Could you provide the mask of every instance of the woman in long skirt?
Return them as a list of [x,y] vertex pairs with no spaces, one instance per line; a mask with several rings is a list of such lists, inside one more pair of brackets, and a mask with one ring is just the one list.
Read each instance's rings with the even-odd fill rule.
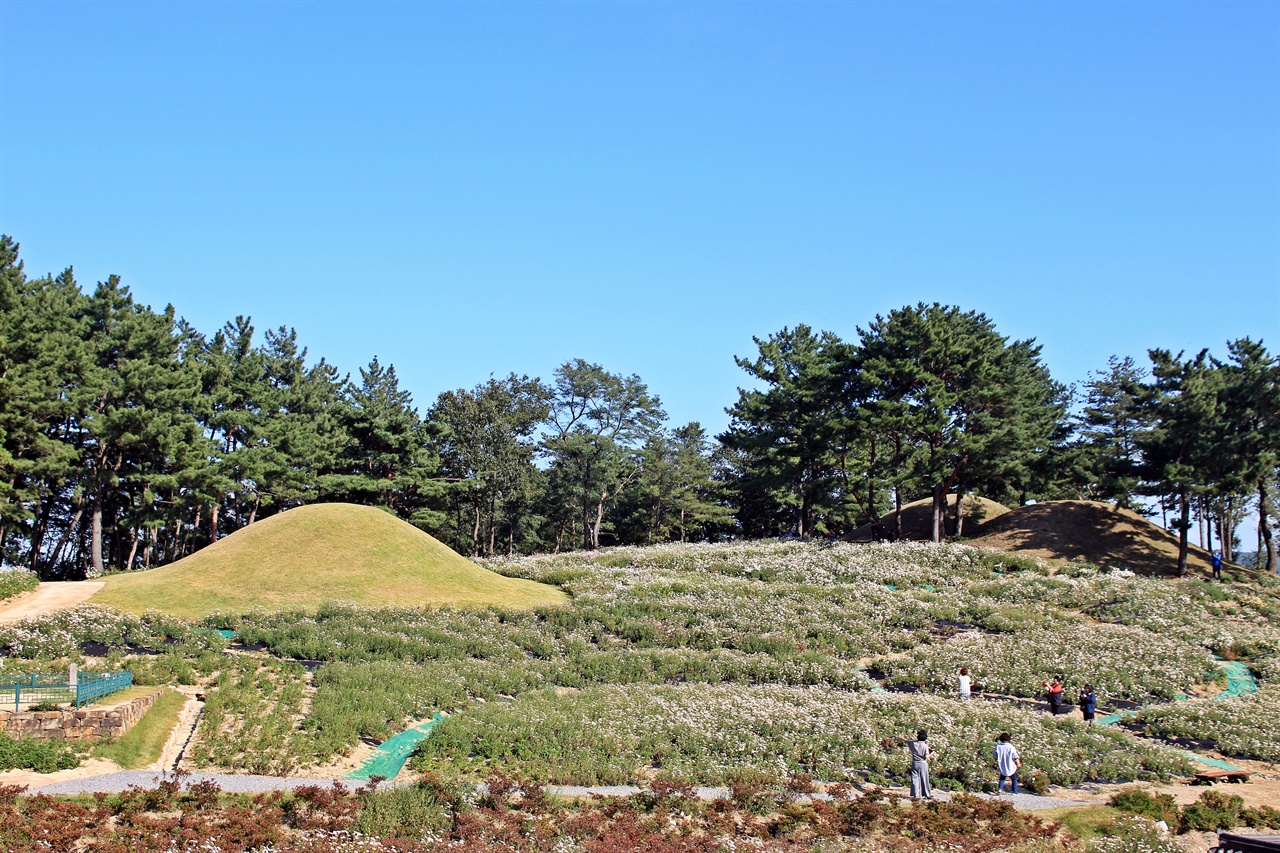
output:
[[918,731],[916,740],[908,742],[911,759],[910,794],[912,798],[931,798],[931,790],[928,761],[933,754],[927,742],[927,731],[922,729]]

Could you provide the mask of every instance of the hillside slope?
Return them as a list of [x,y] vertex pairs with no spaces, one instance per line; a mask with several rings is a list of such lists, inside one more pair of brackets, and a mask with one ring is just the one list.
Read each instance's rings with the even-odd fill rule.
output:
[[[932,498],[924,498],[902,506],[903,538],[909,540],[929,540],[932,535]],[[964,501],[964,532],[970,535],[978,525],[1008,512],[1008,508],[995,501],[973,495],[966,495]],[[872,537],[872,524],[862,526],[845,538],[849,541],[870,541]],[[886,532],[894,529],[893,513],[889,512],[882,516],[879,523]],[[948,517],[954,511],[956,495],[947,495]]]
[[[1133,512],[1106,503],[1074,500],[1048,502],[1018,507],[979,526],[968,541],[972,544],[1054,560],[1077,560],[1109,567],[1129,569],[1144,574],[1169,576],[1177,574],[1178,536]],[[1189,550],[1188,564],[1191,574],[1210,575],[1209,552],[1193,544]]]
[[318,504],[293,509],[255,523],[171,565],[148,571],[107,577],[106,586],[91,602],[139,613],[153,608],[191,619],[214,611],[241,612],[251,609],[312,608],[328,600],[371,606],[407,606],[440,605],[526,607],[563,602],[566,596],[552,586],[500,576],[465,559],[429,535],[380,509],[348,504]]

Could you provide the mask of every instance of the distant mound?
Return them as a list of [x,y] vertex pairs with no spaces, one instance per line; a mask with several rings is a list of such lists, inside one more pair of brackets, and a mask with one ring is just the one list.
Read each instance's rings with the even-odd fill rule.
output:
[[[901,512],[903,525],[903,538],[910,540],[929,540],[932,536],[932,498],[926,498],[903,505]],[[994,501],[974,495],[966,495],[964,499],[964,534],[969,535],[981,524],[1009,512],[1008,508]],[[873,537],[872,525],[867,523],[846,537],[850,541],[870,541]],[[890,512],[882,516],[879,522],[886,534],[894,529],[894,513]],[[947,495],[948,516],[954,511],[956,495]]]
[[[1133,512],[1106,503],[1074,500],[1049,502],[1018,507],[983,524],[972,533],[971,544],[1055,560],[1083,561],[1103,566],[1129,569],[1145,575],[1173,576],[1177,574],[1178,536]],[[1192,574],[1210,575],[1209,552],[1193,544],[1189,547],[1188,568]]]
[[313,608],[329,600],[368,606],[430,606],[437,605],[527,607],[564,602],[564,594],[553,587],[529,581],[504,577],[472,563],[424,532],[382,510],[349,504],[319,504],[295,508],[252,524],[171,565],[143,572],[106,577],[106,586],[90,602],[134,612],[156,609],[192,619],[214,611],[241,612],[251,609]]

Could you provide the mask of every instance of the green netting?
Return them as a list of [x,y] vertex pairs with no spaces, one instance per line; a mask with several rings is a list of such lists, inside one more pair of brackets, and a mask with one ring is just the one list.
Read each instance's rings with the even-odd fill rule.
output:
[[1251,694],[1258,690],[1258,685],[1248,667],[1238,661],[1219,661],[1218,666],[1226,673],[1228,684],[1227,689],[1215,698],[1222,699]]
[[[1239,662],[1216,659],[1219,667],[1227,677],[1227,688],[1215,696],[1215,700],[1228,699],[1257,692],[1258,685],[1248,667]],[[1229,771],[1235,771],[1241,769],[1223,761],[1187,752],[1187,757],[1197,763]],[[1135,715],[1138,711],[1123,711],[1097,719],[1099,725],[1111,725]],[[1184,694],[1178,694],[1176,700],[1181,701],[1189,698]]]
[[436,725],[444,719],[444,715],[438,711],[433,718],[418,724],[392,737],[377,747],[374,753],[359,767],[347,774],[348,779],[366,781],[376,775],[391,780],[399,773],[419,743],[428,737]]

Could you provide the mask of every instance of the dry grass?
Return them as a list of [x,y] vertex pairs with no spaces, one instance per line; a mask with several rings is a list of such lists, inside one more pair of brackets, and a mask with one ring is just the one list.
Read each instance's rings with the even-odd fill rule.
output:
[[[929,540],[932,535],[932,498],[925,498],[902,505],[903,537],[909,540]],[[1007,513],[1009,509],[998,502],[974,495],[966,495],[964,501],[964,532],[970,536],[978,525]],[[847,537],[851,541],[869,541],[872,537],[872,525],[868,524],[859,528]],[[892,511],[882,516],[879,522],[886,532],[894,529],[894,516]],[[948,520],[954,511],[956,495],[947,495]]]
[[[1145,575],[1172,576],[1177,574],[1178,536],[1133,512],[1106,503],[1086,501],[1055,501],[1019,507],[985,523],[973,532],[973,544],[1059,561],[1081,561],[1109,567],[1126,568]],[[1210,577],[1209,552],[1192,544],[1189,549],[1188,566],[1192,574]]]
[[382,510],[347,504],[319,504],[299,508],[259,521],[172,565],[144,572],[111,576],[92,602],[138,613],[155,608],[186,618],[198,618],[215,611],[240,612],[256,609],[312,608],[330,600],[365,606],[496,606],[520,608],[562,603],[566,597],[558,589],[542,584],[500,576],[467,560],[432,537]]

